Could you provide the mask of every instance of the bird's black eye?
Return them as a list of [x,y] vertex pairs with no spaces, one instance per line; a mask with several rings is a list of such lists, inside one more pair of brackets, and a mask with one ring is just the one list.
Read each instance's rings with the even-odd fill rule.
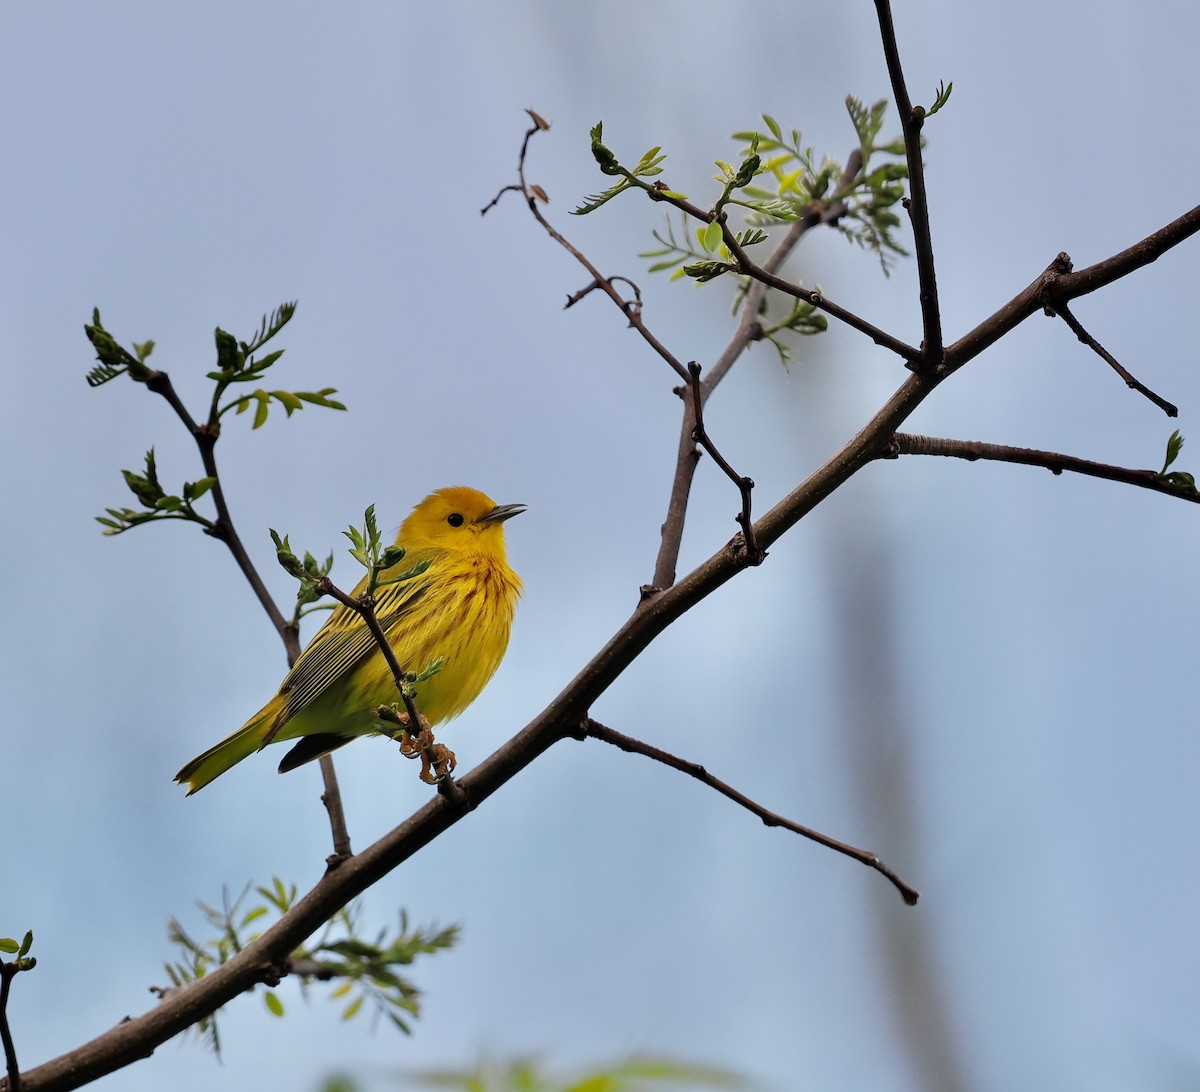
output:
[[462,514],[458,513],[452,513],[447,518],[448,524],[453,527],[461,527],[464,522],[464,518]]

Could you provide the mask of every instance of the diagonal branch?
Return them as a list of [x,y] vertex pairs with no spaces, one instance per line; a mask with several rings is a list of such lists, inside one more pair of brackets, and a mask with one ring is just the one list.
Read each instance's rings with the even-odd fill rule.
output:
[[1174,483],[1166,476],[1155,471],[1125,468],[1091,461],[1059,453],[976,441],[966,441],[896,432],[882,457],[894,458],[903,455],[925,455],[954,457],[969,461],[988,460],[1043,467],[1058,475],[1065,471],[1122,483],[1166,494],[1177,498],[1200,503],[1200,492]]
[[916,905],[920,893],[906,882],[874,853],[837,840],[820,832],[796,823],[768,810],[708,772],[703,766],[678,757],[664,750],[623,734],[597,722],[589,717],[583,723],[582,727],[586,736],[611,744],[628,753],[640,754],[678,770],[700,781],[757,816],[769,827],[782,827],[835,851],[850,857],[881,873],[896,887],[908,905]]
[[1057,305],[1057,312],[1076,335],[1078,340],[1090,348],[1109,364],[1124,380],[1128,387],[1137,391],[1164,411],[1171,418],[1178,417],[1178,410],[1176,406],[1155,393],[1141,383],[1110,353],[1091,335],[1075,317],[1064,302]]
[[613,279],[605,277],[570,241],[553,227],[537,206],[546,197],[539,187],[528,185],[525,175],[525,163],[529,141],[535,132],[548,130],[549,125],[530,111],[535,123],[525,133],[518,160],[519,185],[503,188],[491,202],[481,210],[481,215],[486,214],[504,193],[514,189],[525,197],[530,212],[549,236],[584,266],[593,279],[592,285],[574,297],[569,297],[567,306],[570,306],[589,291],[597,288],[605,293],[627,316],[629,323],[682,380],[687,381],[688,375],[684,365],[655,337],[642,320],[640,306],[624,299],[614,285]]
[[[440,795],[430,799],[402,823],[366,849],[332,869],[275,924],[226,963],[170,995],[147,1013],[125,1020],[98,1037],[22,1074],[24,1092],[67,1092],[145,1057],[155,1048],[242,993],[278,973],[285,959],[340,909],[460,820],[465,812]],[[671,587],[644,602],[569,684],[536,718],[457,782],[476,808],[561,739],[578,736],[587,710],[655,638],[691,608],[749,566],[746,553],[724,547]],[[884,451],[889,439],[934,387],[925,377],[912,374],[855,438],[753,525],[759,544],[766,549],[817,504]],[[6,1081],[0,1081],[0,1092],[11,1092]]]

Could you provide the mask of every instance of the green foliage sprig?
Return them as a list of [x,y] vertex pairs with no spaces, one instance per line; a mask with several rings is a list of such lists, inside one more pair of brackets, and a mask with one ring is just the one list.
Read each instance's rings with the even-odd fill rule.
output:
[[[894,257],[908,254],[893,234],[902,221],[892,207],[903,199],[908,175],[903,138],[878,143],[888,102],[881,100],[868,107],[852,94],[846,98],[846,108],[859,141],[860,165],[852,177],[834,187],[835,180],[845,179],[845,164],[826,154],[818,161],[812,148],[802,146],[800,131],[792,129],[786,138],[780,125],[769,115],[762,115],[767,133],[751,130],[734,133],[734,139],[746,141],[767,156],[762,174],[775,180],[773,187],[748,187],[748,207],[758,214],[750,221],[761,225],[803,218],[841,201],[845,206],[835,225],[846,238],[878,256],[883,271],[888,274]],[[890,157],[879,164],[881,156]]]
[[103,533],[107,535],[119,534],[135,526],[156,520],[179,519],[199,524],[207,531],[213,530],[213,521],[197,512],[192,503],[204,496],[216,482],[215,478],[207,476],[192,482],[184,482],[178,494],[167,494],[158,478],[154,448],[146,452],[144,471],[140,475],[128,470],[122,471],[126,484],[145,508],[140,509],[122,508],[106,508],[107,515],[95,517],[105,528]]
[[684,199],[687,195],[644,182],[644,178],[657,176],[662,173],[661,164],[666,158],[659,147],[652,148],[646,152],[631,171],[620,164],[614,154],[602,143],[603,122],[598,122],[590,131],[592,153],[604,174],[619,176],[619,180],[613,186],[599,194],[589,196],[572,214],[583,215],[594,211],[625,190],[632,188],[641,189],[653,197],[668,196]]
[[[306,1001],[313,983],[340,980],[327,996],[330,1001],[351,998],[341,1011],[342,1020],[353,1019],[370,1003],[376,1022],[384,1016],[400,1031],[410,1033],[409,1020],[420,1015],[419,989],[398,970],[413,963],[417,957],[453,947],[459,935],[459,926],[412,928],[402,911],[398,931],[390,937],[386,927],[369,940],[360,935],[357,909],[349,908],[337,912],[314,941],[295,950],[278,973],[298,977]],[[252,888],[258,899],[246,907],[251,888],[249,884],[235,900],[224,893],[220,908],[198,901],[197,905],[214,936],[201,942],[194,939],[174,917],[169,920],[169,939],[181,949],[180,958],[163,966],[174,989],[205,976],[212,968],[220,966],[260,936],[269,919],[284,915],[297,900],[297,888],[274,877],[271,885]],[[202,1019],[194,1028],[215,1053],[220,1053],[220,1036],[215,1013]],[[264,1005],[275,1016],[284,1016],[285,1006],[270,981],[265,980]]]
[[[271,401],[281,404],[289,417],[307,403],[344,411],[345,405],[329,397],[337,391],[331,387],[315,391],[257,390],[223,402],[227,389],[236,384],[257,381],[281,358],[285,350],[275,350],[258,359],[253,355],[276,336],[293,316],[297,305],[290,301],[264,316],[256,333],[249,341],[239,341],[218,326],[215,332],[217,368],[206,375],[215,382],[207,422],[192,427],[214,437],[219,433],[220,418],[232,409],[237,415],[255,406],[253,429],[266,422]],[[144,473],[122,471],[127,485],[143,508],[106,508],[106,515],[97,517],[108,535],[119,534],[135,526],[164,519],[180,519],[199,524],[211,534],[216,522],[198,513],[192,505],[216,485],[216,477],[208,476],[184,484],[177,492],[167,493],[158,478],[153,448],[146,455]],[[96,350],[98,363],[86,376],[90,386],[97,387],[125,373],[138,383],[166,385],[166,377],[146,364],[156,344],[153,340],[134,344],[132,353],[119,344],[104,327],[97,307],[91,324],[85,324],[86,335]]]
[[1178,457],[1184,444],[1185,440],[1179,430],[1175,430],[1168,439],[1165,458],[1162,470],[1157,474],[1158,478],[1175,486],[1182,492],[1191,495],[1197,495],[1197,489],[1194,474],[1182,471],[1168,471]]
[[15,960],[4,962],[3,966],[12,969],[12,973],[18,973],[35,969],[37,962],[36,957],[28,956],[33,940],[33,934],[31,930],[26,932],[20,942],[8,937],[0,938],[0,953],[17,955]]

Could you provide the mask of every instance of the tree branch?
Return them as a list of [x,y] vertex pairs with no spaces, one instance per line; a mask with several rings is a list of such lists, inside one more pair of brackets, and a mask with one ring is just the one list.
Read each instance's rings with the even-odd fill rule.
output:
[[943,351],[942,329],[928,212],[928,201],[924,179],[921,134],[925,117],[925,108],[912,106],[907,89],[899,54],[889,0],[876,0],[877,14],[885,57],[896,105],[902,124],[911,195],[907,206],[913,227],[915,256],[918,270],[924,339],[922,346],[921,368],[934,369],[940,365]]
[[700,376],[702,368],[693,360],[688,365],[691,382],[693,430],[691,439],[702,446],[739,490],[742,508],[736,519],[742,530],[744,547],[753,565],[761,564],[767,555],[757,546],[751,517],[751,497],[754,484],[753,479],[738,474],[721,454],[709,436],[704,426]]
[[1075,317],[1064,302],[1057,305],[1057,312],[1075,334],[1078,340],[1090,348],[1105,361],[1122,377],[1129,388],[1136,390],[1164,411],[1171,418],[1179,416],[1177,407],[1152,391],[1135,378],[1130,372],[1089,333]]
[[[330,917],[462,818],[465,812],[439,794],[365,850],[325,873],[312,890],[257,940],[203,978],[175,991],[149,1012],[122,1022],[101,1036],[23,1074],[25,1092],[66,1092],[142,1058],[158,1046],[247,990],[277,974],[285,959]],[[677,583],[645,602],[538,717],[457,782],[475,808],[562,738],[578,736],[586,711],[663,630],[750,564],[745,552],[729,546],[724,547]],[[899,426],[934,387],[924,377],[913,374],[853,440],[753,525],[759,544],[766,549],[817,504],[882,451]],[[0,1092],[10,1092],[6,1082],[0,1082]]]
[[[220,424],[214,412],[206,424],[198,425],[182,402],[165,372],[154,371],[145,382],[148,388],[164,397],[196,442],[206,474],[213,479],[212,494],[217,517],[212,534],[225,543],[283,643],[289,667],[293,665],[300,652],[298,626],[284,617],[266,587],[240,539],[228,508],[215,458],[215,446],[220,434]],[[350,856],[352,851],[339,787],[332,759],[329,755],[322,755],[319,762],[324,788],[321,799],[330,819],[333,853],[329,860],[331,867],[337,861]]]
[[1091,461],[1059,453],[974,441],[965,441],[897,432],[891,439],[882,457],[893,458],[903,455],[924,455],[954,457],[970,461],[985,460],[1043,467],[1058,475],[1065,471],[1122,483],[1162,493],[1191,502],[1200,502],[1200,492],[1173,483],[1158,472],[1125,468]]
[[466,812],[471,806],[452,777],[456,761],[453,752],[443,745],[435,742],[427,721],[420,714],[408,684],[410,675],[399,662],[392,646],[378,619],[371,596],[356,597],[344,592],[325,576],[316,581],[319,590],[358,614],[367,626],[392,674],[394,683],[406,710],[408,722],[402,729],[411,742],[401,741],[401,752],[406,757],[422,757],[422,780],[429,784],[437,784],[440,792]]
[[18,972],[17,961],[0,961],[0,1041],[2,1041],[7,1073],[6,1086],[9,1092],[21,1092],[22,1082],[15,1047],[7,1017],[7,1007],[12,980]]
[[879,872],[895,886],[908,905],[916,905],[920,893],[892,870],[875,854],[842,842],[822,833],[796,823],[768,810],[708,772],[703,766],[680,758],[664,750],[623,734],[597,722],[588,717],[581,726],[586,736],[611,744],[628,753],[640,754],[678,770],[700,781],[757,816],[769,827],[782,827],[835,851],[850,857]]

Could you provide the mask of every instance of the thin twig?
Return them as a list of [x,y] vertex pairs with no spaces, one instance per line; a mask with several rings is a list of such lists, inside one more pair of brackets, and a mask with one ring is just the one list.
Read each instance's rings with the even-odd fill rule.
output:
[[1078,340],[1089,347],[1110,365],[1125,382],[1129,388],[1137,391],[1164,411],[1171,418],[1179,416],[1177,407],[1145,386],[1139,381],[1083,327],[1070,310],[1065,302],[1058,304],[1055,310],[1077,336]]
[[436,775],[436,783],[444,796],[469,811],[467,799],[454,781],[452,774],[454,762],[453,753],[443,746],[434,742],[430,733],[428,740],[422,739],[424,722],[408,685],[409,675],[399,661],[374,609],[374,601],[370,596],[354,597],[339,588],[325,575],[316,581],[318,589],[360,615],[369,629],[390,671],[408,716],[407,732],[423,759],[423,776],[430,770]]
[[920,893],[905,881],[875,854],[840,841],[822,833],[799,824],[768,810],[707,771],[703,766],[678,757],[662,749],[623,734],[597,722],[589,717],[582,724],[587,737],[611,744],[628,753],[640,754],[669,766],[698,780],[753,813],[768,827],[782,827],[835,851],[850,857],[879,872],[894,885],[908,905],[916,905]]
[[[722,211],[721,216],[723,242],[735,261],[738,273],[748,276],[784,293],[809,303],[870,338],[877,344],[897,354],[914,366],[920,363],[923,355],[920,350],[891,335],[821,294],[790,282],[768,271],[766,267],[755,263],[737,241],[735,232],[729,227]],[[701,222],[712,223],[713,211],[703,209],[686,199],[657,191],[651,198],[668,203]]]
[[[675,470],[651,585],[642,588],[645,595],[674,584],[692,483],[700,455],[692,435],[694,416],[689,400],[685,399]],[[765,272],[776,274],[810,229],[817,226],[836,224],[848,211],[843,195],[850,191],[863,167],[862,151],[855,147],[850,153],[835,193],[835,198],[815,213],[794,222],[762,265]],[[709,369],[701,384],[700,399],[703,404],[752,342],[762,337],[759,309],[768,287],[762,280],[751,279],[746,286],[738,324],[726,347]]]
[[[659,356],[686,382],[688,376],[683,364],[657,339],[643,322],[639,307],[633,306],[620,295],[610,278],[605,277],[576,247],[551,225],[538,207],[541,198],[527,182],[525,175],[525,164],[529,141],[536,132],[548,129],[548,125],[531,113],[536,123],[525,132],[518,160],[519,191],[525,196],[530,212],[549,236],[577,260],[590,274],[594,283],[583,294],[598,286],[628,317],[630,326],[635,329]],[[494,206],[500,195],[513,187],[505,187],[495,199],[480,211],[484,214]]]
[[930,371],[940,366],[943,350],[943,337],[929,220],[928,199],[924,179],[921,134],[925,118],[925,108],[912,106],[906,85],[898,48],[889,0],[876,0],[877,14],[885,57],[897,109],[902,125],[910,189],[910,199],[907,206],[913,227],[915,255],[920,287],[920,300],[923,322],[922,367]]
[[700,379],[701,367],[696,361],[690,361],[688,367],[691,383],[693,428],[692,439],[704,448],[730,480],[738,487],[741,498],[741,510],[736,519],[742,530],[745,550],[752,565],[761,564],[767,553],[759,548],[755,537],[751,514],[751,497],[754,484],[753,479],[738,474],[715,446],[704,426]]
[[966,441],[896,432],[881,457],[897,457],[903,455],[923,455],[952,457],[971,461],[984,460],[1042,467],[1057,475],[1065,471],[1122,483],[1162,493],[1180,499],[1200,503],[1200,492],[1175,484],[1154,470],[1139,470],[1100,463],[1054,452],[974,441]]
[[0,961],[0,1040],[2,1040],[8,1078],[8,1092],[21,1092],[21,1077],[14,1044],[7,1016],[7,1007],[12,979],[18,972],[17,961]]

